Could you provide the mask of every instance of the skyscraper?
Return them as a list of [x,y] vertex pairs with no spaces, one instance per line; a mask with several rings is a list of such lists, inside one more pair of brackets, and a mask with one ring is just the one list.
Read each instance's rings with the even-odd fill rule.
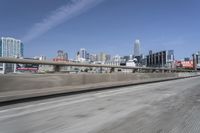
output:
[[80,58],[86,59],[87,53],[86,49],[82,48],[80,50]]
[[[0,57],[9,57],[14,58],[19,57],[17,58],[23,57],[23,44],[21,40],[13,39],[15,38],[6,37],[2,37],[0,40]],[[2,74],[9,72],[14,72],[14,66],[15,65],[11,64],[0,63],[0,73],[4,73]]]
[[106,53],[100,52],[98,56],[98,61],[105,62],[106,60]]
[[68,61],[68,53],[66,53],[62,50],[58,50],[57,53],[57,58],[63,60],[64,61]]
[[57,57],[52,60],[54,61],[68,61],[68,53],[66,53],[62,50],[58,50],[57,53]]
[[77,53],[77,55],[76,60],[80,62],[82,62],[89,61],[90,57],[90,55],[86,50],[85,48],[81,48]]
[[134,44],[134,55],[135,57],[140,56],[140,40],[136,40]]

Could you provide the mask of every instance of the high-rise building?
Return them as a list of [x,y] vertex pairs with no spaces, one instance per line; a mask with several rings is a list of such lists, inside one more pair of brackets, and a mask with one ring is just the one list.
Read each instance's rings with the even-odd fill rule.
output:
[[190,57],[186,57],[185,56],[184,61],[190,61]]
[[55,61],[68,61],[69,59],[68,58],[68,54],[66,53],[62,50],[58,50],[57,53],[57,57],[52,60]]
[[197,54],[197,63],[200,64],[200,51],[198,51]]
[[77,53],[76,58],[77,61],[82,62],[86,62],[90,60],[90,54],[87,52],[85,48],[81,48]]
[[140,45],[140,40],[136,40],[134,44],[134,55],[135,57],[140,56],[140,47],[141,43]]
[[105,62],[106,60],[106,53],[101,52],[98,56],[98,61]]
[[[2,37],[0,40],[0,57],[5,57],[18,58],[22,58],[23,56],[23,45],[22,41],[14,38],[8,37]],[[0,63],[0,73],[4,74],[10,72],[14,72],[15,70],[14,66],[16,65],[12,64]]]
[[199,50],[196,54],[196,59],[197,61],[196,60],[197,64],[197,69],[200,70],[200,52]]
[[111,59],[111,55],[110,54],[106,54],[106,61],[110,61]]
[[86,59],[87,55],[87,53],[86,49],[82,48],[80,50],[80,58]]
[[90,55],[87,51],[86,54],[86,58],[84,59],[89,60],[90,59]]
[[97,60],[97,55],[95,54],[90,54],[90,59],[88,59],[92,62],[98,61]]
[[151,51],[150,51],[148,56],[147,54],[147,67],[164,67],[173,68],[174,66],[174,51],[172,50],[164,50],[166,51],[162,51],[154,53]]

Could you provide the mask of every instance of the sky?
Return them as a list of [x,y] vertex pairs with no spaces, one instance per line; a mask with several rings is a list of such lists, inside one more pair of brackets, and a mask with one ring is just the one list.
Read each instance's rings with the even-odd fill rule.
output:
[[147,54],[149,50],[157,51],[174,49],[176,59],[181,59],[185,57],[190,57],[195,52],[200,50],[200,0],[0,0],[0,37],[13,37],[22,40],[24,44],[24,53],[25,57],[30,57],[43,55],[52,58],[56,56],[57,50],[63,50],[67,52],[70,58],[74,58],[77,51],[81,48],[86,48],[89,53],[94,53],[105,52],[114,55],[121,55],[121,56],[133,54],[133,49],[134,41],[138,38],[141,42],[141,50],[143,54]]

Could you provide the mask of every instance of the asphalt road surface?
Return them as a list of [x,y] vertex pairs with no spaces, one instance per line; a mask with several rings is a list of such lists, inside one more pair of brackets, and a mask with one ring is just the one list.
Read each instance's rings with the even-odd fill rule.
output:
[[126,87],[115,89],[68,96],[25,103],[0,107],[0,133],[200,133],[200,77],[196,77],[194,78],[184,79],[150,84]]

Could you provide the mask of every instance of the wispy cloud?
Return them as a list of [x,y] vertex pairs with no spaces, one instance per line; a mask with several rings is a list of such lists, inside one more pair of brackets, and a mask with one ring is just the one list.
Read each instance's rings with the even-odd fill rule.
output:
[[98,4],[104,0],[68,0],[65,5],[59,8],[53,12],[48,16],[41,21],[41,22],[34,24],[34,25],[23,38],[24,43],[25,42],[28,42],[34,39],[47,32],[53,28],[54,28],[60,24],[61,24],[69,20],[74,17],[79,15],[90,9]]

